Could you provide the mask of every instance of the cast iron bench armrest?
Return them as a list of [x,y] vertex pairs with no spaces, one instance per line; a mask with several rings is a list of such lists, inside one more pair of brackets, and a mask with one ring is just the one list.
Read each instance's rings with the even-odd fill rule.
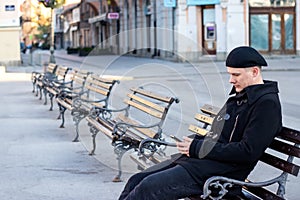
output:
[[[150,143],[150,145],[153,144],[157,146],[160,145],[168,146],[172,147],[176,147],[176,143],[171,143],[161,140],[151,138],[147,138],[147,139],[142,140],[139,145],[139,151],[142,155],[144,152],[145,146]],[[149,148],[149,145],[148,146]]]
[[[72,88],[67,86],[61,86],[60,88],[59,95],[58,96],[62,95],[66,95],[69,94],[74,93],[78,94],[82,92],[76,92],[72,90],[76,88]],[[78,88],[79,90],[79,87]]]
[[[93,100],[79,99],[82,101],[88,103],[99,103],[105,101],[105,99],[97,100]],[[79,96],[79,98],[80,98],[80,97]],[[96,107],[96,106],[95,105],[95,107]]]
[[95,106],[96,108],[97,109],[98,109],[103,112],[121,112],[126,110],[127,108],[128,107],[117,109],[113,109],[109,108],[111,109],[107,108],[99,107]]
[[112,113],[116,113],[123,112],[123,111],[127,112],[127,107],[122,108],[118,109],[105,108],[103,107],[94,106],[93,109],[97,114],[96,115],[102,119],[106,120],[111,119],[112,115]]
[[[203,195],[200,197],[204,199],[209,198],[215,200],[219,200],[223,198],[228,192],[228,189],[235,185],[243,186],[248,187],[263,187],[271,185],[277,183],[281,184],[280,183],[284,181],[284,176],[280,175],[280,176],[274,178],[266,181],[260,182],[249,182],[241,181],[221,176],[214,176],[207,179],[203,187]],[[211,196],[212,192],[210,188],[208,187],[212,187],[220,190],[218,196]]]
[[68,94],[72,94],[72,93],[77,95],[80,96],[86,92],[87,91],[84,91],[76,92],[77,88],[78,90],[82,88],[80,86],[76,87],[61,86],[60,89],[60,93],[63,94],[67,95]]
[[[73,83],[72,79],[71,81],[67,81],[59,80],[57,82],[58,82],[63,85],[73,84],[71,83]],[[70,86],[70,88],[71,88],[71,87]],[[56,82],[56,81],[55,81],[55,82]]]
[[[99,100],[95,100],[85,99],[81,98],[81,96],[79,96],[77,100],[77,101],[81,101],[87,103],[97,103],[105,101],[105,98]],[[85,92],[80,93],[83,94],[87,92]]]
[[[131,128],[129,127],[136,128],[152,128],[157,126],[158,128],[160,124],[161,123],[149,124],[150,125],[132,124],[123,122],[119,122],[114,125],[112,134],[115,135],[116,135],[116,134],[118,130],[123,130],[119,127],[121,126],[125,126],[126,129]],[[124,135],[126,132],[127,131],[122,131],[123,134],[122,135],[118,135],[120,136]]]
[[[58,96],[57,94],[57,98],[73,98],[75,102],[75,99],[79,98],[84,92],[82,91],[78,91],[80,92],[73,91],[68,88],[64,87],[66,88],[64,88],[60,90]],[[78,89],[80,89],[79,87]]]

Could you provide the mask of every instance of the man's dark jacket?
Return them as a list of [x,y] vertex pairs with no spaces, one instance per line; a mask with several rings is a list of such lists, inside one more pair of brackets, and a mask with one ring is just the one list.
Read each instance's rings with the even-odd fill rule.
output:
[[261,84],[249,86],[239,93],[235,92],[234,87],[231,94],[236,94],[229,98],[216,117],[213,122],[209,136],[203,137],[196,135],[190,147],[190,157],[182,156],[174,162],[184,167],[199,184],[203,185],[206,179],[215,175],[219,175],[233,178],[241,180],[245,179],[254,167],[265,150],[270,144],[275,136],[282,129],[282,122],[281,107],[278,95],[278,91],[277,82],[269,81],[264,81],[264,84]]

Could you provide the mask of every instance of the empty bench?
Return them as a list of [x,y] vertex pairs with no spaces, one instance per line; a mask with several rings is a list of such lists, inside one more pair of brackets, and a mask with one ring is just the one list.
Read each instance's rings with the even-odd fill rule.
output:
[[[284,197],[288,175],[298,176],[300,167],[298,166],[300,155],[300,131],[286,127],[284,127],[277,135],[271,144],[260,159],[260,162],[264,163],[266,168],[265,170],[274,170],[279,172],[275,177],[265,181],[257,182],[247,179],[243,181],[236,180],[220,176],[215,176],[208,179],[203,188],[203,195],[200,197],[193,197],[190,199],[211,199],[215,200],[224,199],[237,199],[244,200],[248,199],[252,200],[265,199],[270,199],[281,200],[285,199]],[[189,126],[189,130],[196,134],[204,135],[208,134],[210,126],[212,123],[213,119],[217,114],[219,108],[210,105],[206,105],[201,108],[202,113],[197,113],[194,118],[201,124],[192,124]],[[140,149],[140,154],[131,155],[132,159],[138,164],[140,169],[144,169],[157,163],[158,163],[165,159],[156,154],[149,157],[142,155],[144,145],[150,142],[155,142],[155,140],[150,140],[148,139],[141,142]],[[234,186],[242,186],[242,196],[226,197],[227,193]],[[275,190],[271,190],[265,186],[274,185],[278,184]],[[163,143],[159,141],[157,143],[164,145],[175,146],[175,144]]]
[[72,79],[70,81],[66,82],[62,85],[60,87],[56,96],[56,101],[58,105],[59,109],[59,114],[58,119],[61,119],[61,123],[60,128],[64,128],[65,118],[65,111],[68,110],[72,111],[73,109],[73,101],[75,98],[79,98],[80,96],[84,94],[84,88],[86,80],[88,75],[92,73],[85,70],[75,69],[73,69],[71,73],[72,74],[70,79]]
[[[64,113],[66,109],[70,110],[72,115],[76,130],[75,135],[73,142],[77,142],[79,137],[79,125],[82,120],[88,115],[95,116],[97,112],[100,108],[107,108],[108,104],[109,98],[113,89],[114,85],[119,82],[119,80],[104,78],[99,75],[90,73],[84,82],[82,91],[78,93],[73,93],[74,97],[66,95],[68,93],[64,93],[56,99],[59,104],[61,116],[64,121]],[[63,126],[64,122],[63,120],[61,126]]]
[[54,76],[48,77],[44,79],[43,80],[43,84],[44,102],[45,106],[47,103],[47,95],[49,96],[50,102],[50,106],[49,110],[52,111],[53,109],[53,98],[57,96],[60,90],[66,83],[66,77],[69,70],[70,72],[71,68],[65,66],[59,65],[58,65],[56,70]]
[[[153,143],[158,143],[162,145],[174,147],[176,146],[176,144],[165,141],[157,141],[156,139],[148,138],[140,142],[139,151],[130,154],[130,158],[137,164],[138,168],[138,169],[143,170],[149,167],[159,163],[169,158],[169,157],[164,154],[160,152],[156,152],[153,154],[145,154],[145,150]],[[200,108],[201,112],[195,114],[194,118],[196,119],[195,123],[191,123],[188,128],[191,133],[194,134],[198,134],[204,136],[206,135],[215,116],[218,114],[219,109],[220,108],[206,104]],[[191,138],[194,135],[190,135]]]
[[42,92],[44,84],[44,79],[50,78],[55,76],[55,72],[57,65],[53,63],[49,63],[46,68],[45,71],[46,72],[41,72],[33,71],[31,75],[31,79],[33,87],[33,88],[32,92],[35,93],[36,91],[36,96],[40,95],[39,96],[40,101],[42,98]]
[[[172,97],[166,97],[141,88],[132,88],[124,102],[127,105],[121,109],[100,109],[96,116],[90,115],[86,118],[90,127],[90,131],[92,135],[93,148],[90,154],[93,155],[96,148],[96,136],[99,131],[103,133],[111,139],[114,147],[114,151],[117,155],[119,174],[114,178],[113,182],[119,182],[122,173],[121,166],[121,161],[124,153],[132,149],[137,150],[141,141],[147,138],[154,138],[158,140],[163,140],[162,135],[162,127],[170,107],[174,102],[178,103],[179,99]],[[158,146],[155,145],[151,147],[153,152],[157,150]]]

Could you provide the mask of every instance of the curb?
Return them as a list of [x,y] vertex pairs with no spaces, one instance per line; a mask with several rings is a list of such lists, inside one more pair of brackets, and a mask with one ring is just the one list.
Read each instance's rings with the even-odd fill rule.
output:
[[5,74],[6,72],[6,67],[4,66],[0,66],[0,74]]

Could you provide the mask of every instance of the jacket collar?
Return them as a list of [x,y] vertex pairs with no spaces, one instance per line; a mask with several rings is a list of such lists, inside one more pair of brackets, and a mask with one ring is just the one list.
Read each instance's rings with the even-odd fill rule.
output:
[[273,81],[264,80],[264,84],[262,84],[252,85],[247,87],[242,91],[238,93],[235,91],[235,87],[232,87],[231,92],[229,93],[230,95],[235,94],[235,98],[241,99],[239,98],[245,98],[247,99],[249,104],[251,104],[261,97],[262,96],[269,93],[279,93],[278,86],[277,82]]

